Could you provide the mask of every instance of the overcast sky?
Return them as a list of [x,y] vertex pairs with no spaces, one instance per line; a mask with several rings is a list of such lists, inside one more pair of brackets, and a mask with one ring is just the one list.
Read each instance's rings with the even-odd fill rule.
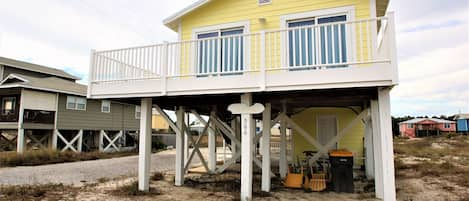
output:
[[[8,57],[39,64],[63,69],[86,80],[89,63],[89,54],[91,49],[99,50],[156,43],[176,40],[177,35],[162,24],[162,20],[196,0],[66,0],[0,0],[0,51],[0,56]],[[460,111],[469,113],[469,0],[391,0],[390,10],[395,11],[397,23],[397,36],[400,84],[392,90],[392,114],[397,116],[408,115],[452,115]]]

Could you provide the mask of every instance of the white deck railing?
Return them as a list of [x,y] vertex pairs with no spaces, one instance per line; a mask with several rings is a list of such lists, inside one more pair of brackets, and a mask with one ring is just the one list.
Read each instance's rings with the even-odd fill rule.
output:
[[392,44],[394,40],[394,30],[385,29],[394,21],[391,13],[389,16],[383,17],[305,26],[243,34],[191,40],[136,47],[102,51],[93,51],[90,66],[90,85],[104,83],[110,84],[116,82],[120,83],[135,80],[152,80],[152,85],[159,79],[163,95],[167,82],[190,77],[195,79],[217,77],[217,79],[249,74],[255,72],[259,77],[261,83],[265,81],[268,72],[277,71],[286,73],[300,70],[321,71],[333,68],[353,68],[357,66],[371,66],[371,64],[383,64],[391,62],[395,48]]

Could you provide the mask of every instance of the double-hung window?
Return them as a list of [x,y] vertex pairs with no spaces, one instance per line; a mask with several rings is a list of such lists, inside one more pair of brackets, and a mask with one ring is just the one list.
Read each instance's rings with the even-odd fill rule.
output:
[[445,123],[444,126],[444,128],[450,128],[451,127],[450,123]]
[[101,106],[101,112],[106,113],[110,113],[111,111],[111,102],[107,100],[104,100],[100,103],[102,103]]
[[2,114],[6,115],[13,114],[15,113],[16,107],[16,97],[4,97],[2,100]]
[[67,101],[66,108],[72,110],[86,110],[86,105],[87,101],[86,98],[74,96],[67,96]]
[[197,73],[201,75],[221,73],[233,73],[242,72],[244,68],[244,40],[243,36],[244,28],[233,28],[231,29],[225,29],[197,34],[198,43],[197,58]]
[[305,68],[311,68],[315,69],[316,66],[320,66],[324,64],[330,67],[337,67],[344,66],[340,64],[347,63],[347,45],[346,26],[343,22],[347,20],[347,15],[336,15],[334,16],[309,18],[296,20],[287,21],[288,29],[288,64],[290,67]]
[[140,106],[136,106],[135,109],[135,119],[140,119],[141,113],[141,107]]

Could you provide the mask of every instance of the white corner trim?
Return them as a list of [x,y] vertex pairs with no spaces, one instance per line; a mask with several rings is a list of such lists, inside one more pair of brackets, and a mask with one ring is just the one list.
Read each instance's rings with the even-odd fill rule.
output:
[[200,0],[190,5],[176,13],[167,18],[163,20],[163,22],[167,27],[168,25],[168,24],[172,23],[176,20],[194,10],[198,8],[211,1],[212,0]]
[[374,18],[377,17],[377,13],[376,0],[370,0],[369,6],[370,8],[369,7],[370,11],[369,11],[370,13],[370,18]]
[[5,84],[3,83],[10,79],[15,78],[13,79],[18,79],[22,81],[27,83],[28,82],[30,81],[26,79],[14,74],[11,74],[9,75],[4,79],[0,82],[0,85]]

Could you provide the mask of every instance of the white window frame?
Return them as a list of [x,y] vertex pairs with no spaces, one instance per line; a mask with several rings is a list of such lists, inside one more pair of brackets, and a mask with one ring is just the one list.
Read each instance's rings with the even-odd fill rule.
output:
[[412,129],[413,128],[413,124],[411,123],[407,123],[407,128]]
[[[201,34],[207,33],[218,32],[219,37],[221,36],[221,32],[222,30],[239,28],[243,28],[243,35],[251,33],[250,32],[250,21],[248,20],[244,20],[242,21],[234,22],[215,25],[198,27],[193,29],[192,30],[192,39],[194,40],[198,40],[198,35]],[[250,50],[251,52],[250,44],[250,40],[244,40],[244,45],[243,49],[244,61],[243,60],[244,71],[249,71],[251,68],[251,59]],[[193,62],[193,66],[191,67],[195,75],[197,73],[198,64],[197,59],[198,58],[197,51],[197,46],[195,46],[192,50],[192,54],[190,55],[194,55]]]
[[[317,18],[331,17],[345,14],[347,21],[355,21],[355,6],[345,6],[343,7],[339,7],[328,9],[324,9],[312,11],[291,14],[285,15],[280,16],[280,29],[284,30],[288,29],[288,22],[295,21],[303,19],[314,18],[317,23]],[[352,40],[356,38],[354,29],[346,28],[347,54],[347,62],[354,61],[356,51],[356,40]],[[288,35],[286,31],[282,31],[281,34],[281,42],[280,40],[281,54],[280,59],[282,67],[289,67],[288,62]],[[353,67],[353,65],[348,65],[349,67]],[[315,22],[315,27],[317,24]],[[285,70],[288,71],[288,69]]]
[[[102,100],[101,103],[101,112],[106,113],[110,113],[111,111],[111,101],[107,100]],[[108,109],[109,107],[108,111],[105,111],[104,109],[106,106],[107,104]]]
[[136,106],[135,109],[135,119],[140,119],[141,113],[141,107],[140,106]]
[[451,128],[451,123],[444,123],[444,128]]
[[[319,119],[322,118],[335,118],[336,122],[336,135],[334,136],[337,136],[339,132],[339,122],[338,115],[317,115],[316,118],[316,134],[315,139],[319,141]],[[336,144],[336,149],[339,149],[340,145],[340,139]]]
[[12,110],[10,110],[14,113],[17,110],[16,105],[17,98],[15,97],[3,97],[2,100],[2,114],[6,115],[9,113],[6,113],[5,106],[6,101],[12,101]]
[[[67,96],[66,105],[66,109],[71,110],[75,110],[86,111],[87,105],[87,99],[83,97],[75,96]],[[84,108],[82,109],[78,108],[79,100],[84,100]],[[75,106],[76,107],[69,107],[69,103],[72,103],[72,99]]]

